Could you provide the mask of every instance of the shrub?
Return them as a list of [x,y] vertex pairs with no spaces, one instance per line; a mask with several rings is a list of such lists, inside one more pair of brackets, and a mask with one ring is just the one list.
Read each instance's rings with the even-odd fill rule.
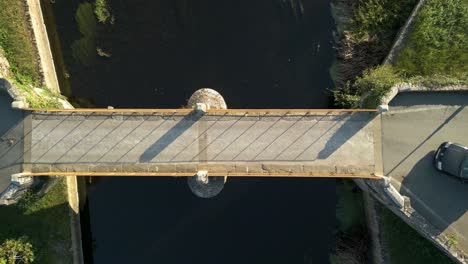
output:
[[363,97],[362,108],[376,108],[380,103],[382,98],[390,91],[391,87],[397,83],[403,81],[393,69],[391,65],[385,65],[369,69],[365,71],[362,77],[357,78],[353,85],[357,93]]
[[354,16],[351,22],[351,29],[356,38],[363,40],[378,36],[379,39],[392,39],[401,26],[405,22],[417,0],[360,0],[354,14]]
[[354,108],[358,106],[360,101],[360,96],[351,91],[350,82],[347,82],[344,88],[335,90],[334,89],[333,94],[334,100],[336,105],[343,108]]
[[365,108],[375,108],[380,104],[382,97],[386,95],[390,90],[392,86],[404,80],[396,73],[391,65],[385,65],[365,70],[362,77],[357,77],[353,83],[349,82],[346,84],[346,88],[335,91],[335,103],[344,108],[351,108],[359,106],[359,101],[363,98],[362,107]]
[[28,242],[26,237],[22,237],[18,239],[9,239],[5,240],[1,246],[0,244],[0,263],[10,264],[21,263],[28,264],[34,262],[34,255],[32,245]]
[[96,0],[94,12],[100,23],[106,23],[111,16],[110,9],[109,11],[109,6],[107,0]]

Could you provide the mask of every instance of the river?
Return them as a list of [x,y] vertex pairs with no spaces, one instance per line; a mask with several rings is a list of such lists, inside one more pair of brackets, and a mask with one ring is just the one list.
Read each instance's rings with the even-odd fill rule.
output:
[[[103,107],[180,108],[195,90],[205,87],[213,88],[223,95],[229,108],[328,108],[331,102],[329,90],[333,86],[329,71],[334,57],[332,42],[333,21],[328,0],[301,1],[297,0],[207,0],[199,1],[177,0],[109,0],[114,18],[113,24],[92,26],[94,30],[79,30],[76,19],[77,10],[87,1],[72,1],[56,0],[54,4],[44,1],[53,11],[67,71],[61,74],[70,83],[72,99],[76,102]],[[89,185],[86,208],[82,215],[84,244],[88,263],[326,263],[333,248],[336,197],[335,181],[331,179],[286,179],[230,178],[221,194],[211,200],[194,197],[183,178],[110,177],[97,179]],[[84,37],[88,47],[81,46],[75,43]],[[97,49],[101,50],[101,57],[95,53]]]

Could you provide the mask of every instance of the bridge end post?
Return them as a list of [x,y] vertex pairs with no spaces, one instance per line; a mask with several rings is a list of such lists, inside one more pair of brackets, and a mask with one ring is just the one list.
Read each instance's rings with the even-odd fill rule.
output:
[[377,109],[379,113],[381,113],[389,111],[389,107],[388,104],[381,104],[383,105],[379,105]]

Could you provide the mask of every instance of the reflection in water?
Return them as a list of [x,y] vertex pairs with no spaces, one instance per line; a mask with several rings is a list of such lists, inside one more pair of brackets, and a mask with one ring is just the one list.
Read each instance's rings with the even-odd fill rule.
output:
[[301,21],[302,17],[302,16],[304,13],[304,9],[302,1],[304,0],[280,0],[282,3],[284,9],[286,10],[290,10],[293,16],[299,21]]

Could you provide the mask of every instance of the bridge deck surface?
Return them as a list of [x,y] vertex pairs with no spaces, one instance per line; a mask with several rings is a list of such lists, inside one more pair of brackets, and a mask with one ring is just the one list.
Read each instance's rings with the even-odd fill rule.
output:
[[268,113],[226,112],[199,114],[195,112],[187,113],[107,113],[31,112],[25,120],[25,153],[24,157],[25,168],[33,172],[191,172],[203,169],[213,172],[246,173],[314,173],[370,175],[374,173],[374,120],[377,113],[321,112]]

